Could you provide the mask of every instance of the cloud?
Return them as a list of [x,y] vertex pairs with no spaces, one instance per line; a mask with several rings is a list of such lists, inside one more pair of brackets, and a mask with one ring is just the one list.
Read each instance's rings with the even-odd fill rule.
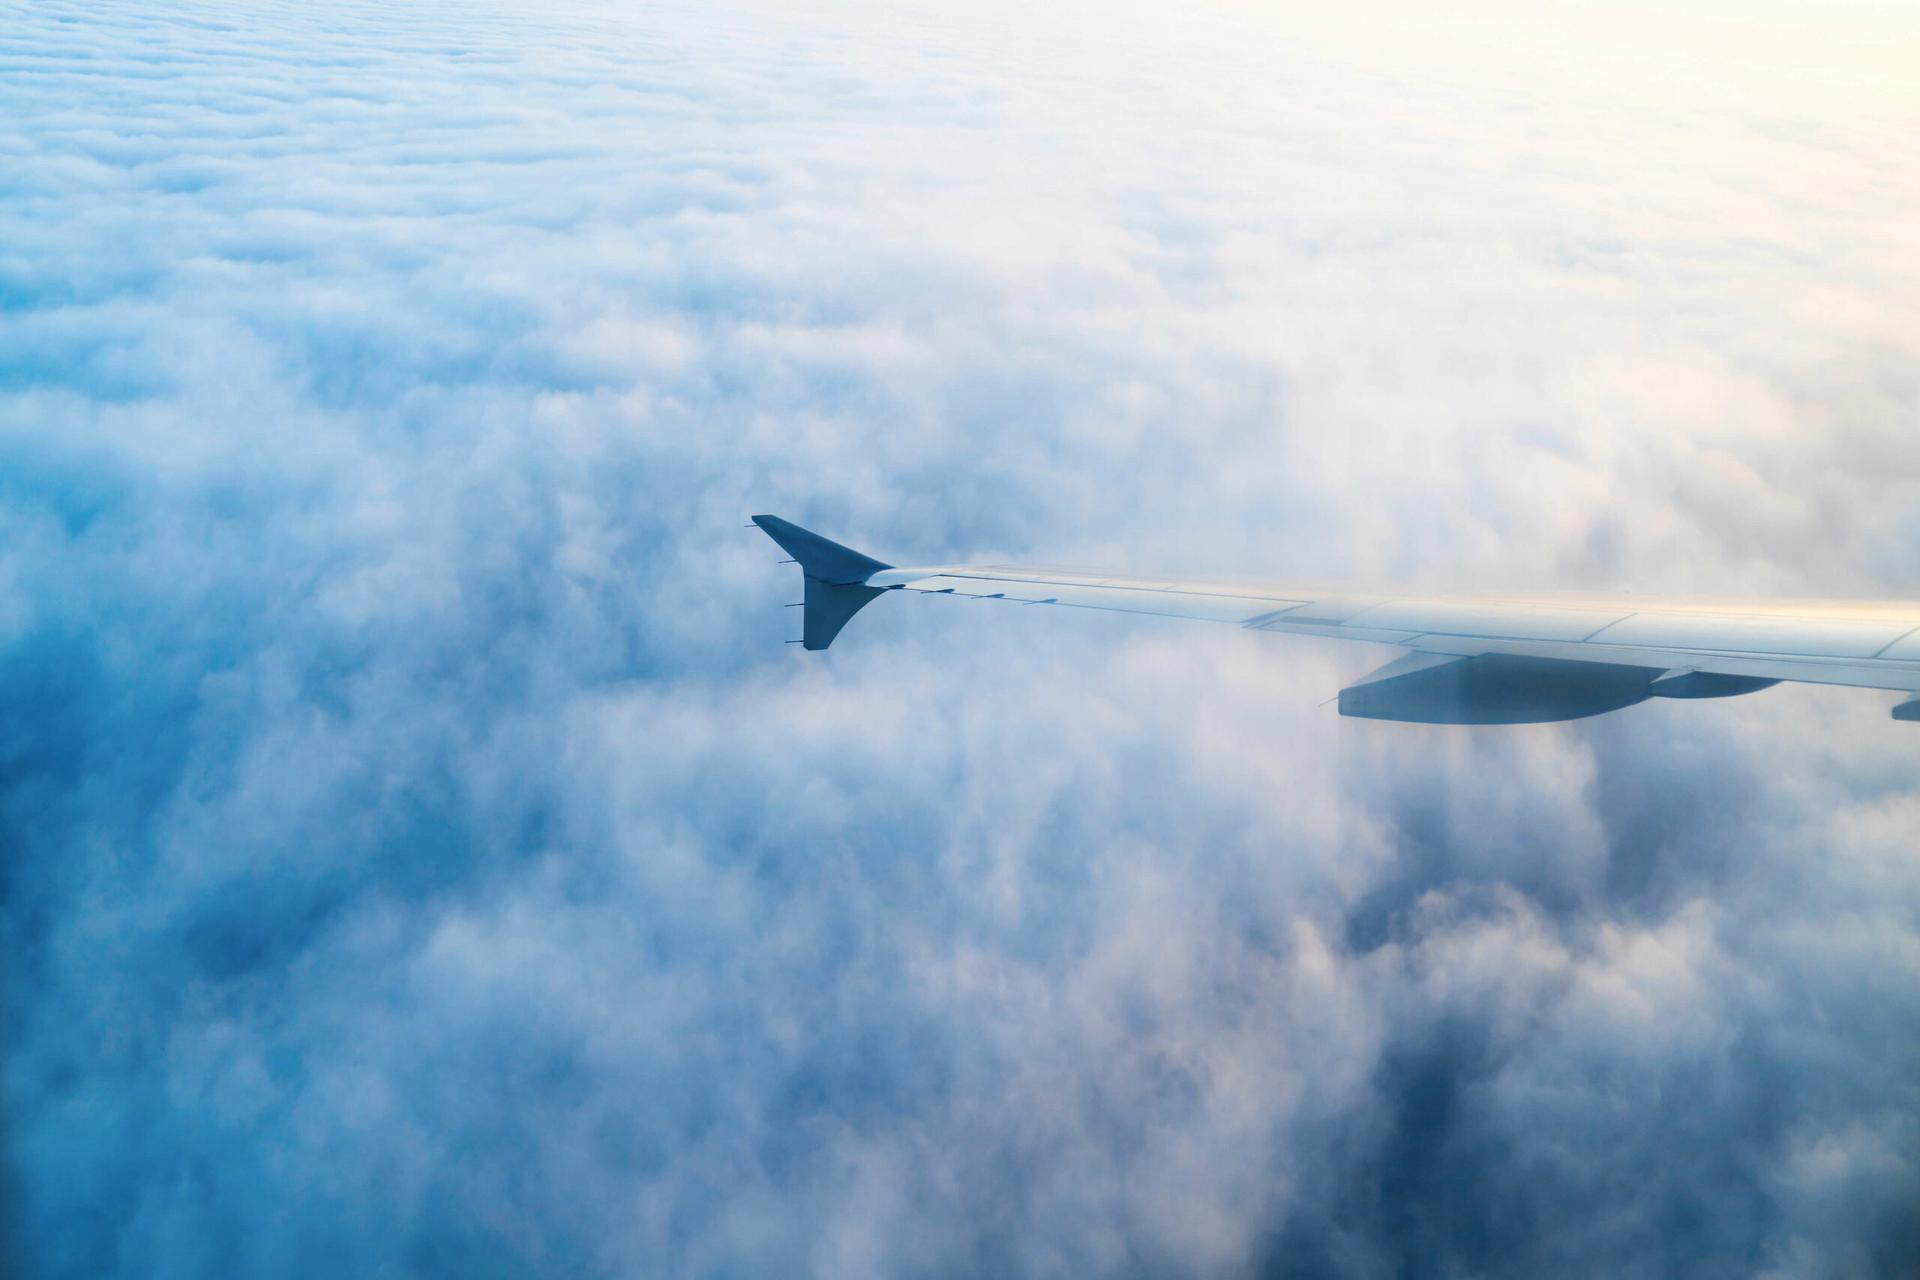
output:
[[[1586,24],[1474,18],[840,11],[830,19],[745,8],[140,10],[23,12],[0,43],[0,796],[6,1263],[27,1274],[1572,1274],[1887,1275],[1920,1260],[1919,965],[1911,737],[1874,694],[1804,689],[1502,733],[1344,723],[1316,705],[1373,658],[1311,643],[937,601],[880,603],[823,659],[784,647],[793,580],[744,515],[772,509],[890,558],[1009,557],[1273,578],[1910,596],[1920,478],[1906,435],[1916,374],[1911,103],[1843,78],[1754,76],[1795,44],[1592,38]],[[1859,52],[1841,25],[1815,68]]]

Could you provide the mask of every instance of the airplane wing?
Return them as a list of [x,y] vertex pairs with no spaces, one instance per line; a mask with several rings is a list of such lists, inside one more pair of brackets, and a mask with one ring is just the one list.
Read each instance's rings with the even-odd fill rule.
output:
[[1402,657],[1339,693],[1341,715],[1430,723],[1523,723],[1573,719],[1622,708],[1652,697],[1699,698],[1732,696],[1791,681],[1893,690],[1910,695],[1893,709],[1895,719],[1920,721],[1920,603],[1712,602],[1570,596],[1445,596],[1355,593],[1244,583],[1211,583],[992,565],[893,567],[771,515],[752,520],[791,555],[804,572],[803,645],[824,650],[856,611],[888,591],[1137,613],[1226,624],[1252,630],[1364,641],[1403,648]]

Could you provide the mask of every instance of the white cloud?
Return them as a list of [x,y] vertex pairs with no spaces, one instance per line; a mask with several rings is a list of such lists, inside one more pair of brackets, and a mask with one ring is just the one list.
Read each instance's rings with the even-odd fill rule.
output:
[[776,11],[745,7],[268,11],[210,7],[147,12],[33,8],[0,41],[0,493],[0,812],[8,1178],[18,1256],[48,1274],[233,1271],[1103,1273],[1250,1270],[1872,1274],[1913,1258],[1916,897],[1911,736],[1872,695],[1801,689],[1502,734],[1343,722],[1317,705],[1370,657],[1311,644],[942,602],[880,602],[824,660],[784,647],[794,582],[744,515],[773,509],[890,558],[974,554],[1250,576],[1883,595],[1915,591],[1913,106],[1872,74],[1885,54],[1852,19],[1735,32],[1716,17],[1269,11]]

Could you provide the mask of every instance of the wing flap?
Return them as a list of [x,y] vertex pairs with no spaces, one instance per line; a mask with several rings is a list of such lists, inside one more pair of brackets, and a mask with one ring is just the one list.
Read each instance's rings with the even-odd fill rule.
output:
[[1369,627],[1417,633],[1436,633],[1560,641],[1581,641],[1628,616],[1629,611],[1622,608],[1580,608],[1546,605],[1521,605],[1509,603],[1418,599],[1383,603],[1357,616],[1354,621]]
[[1911,629],[1904,621],[1812,616],[1733,616],[1645,611],[1623,617],[1592,637],[1598,643],[1646,648],[1768,654],[1793,654],[1826,658],[1870,658],[1891,646]]
[[1867,659],[1839,660],[1794,654],[1740,654],[1690,649],[1625,646],[1591,642],[1579,643],[1426,635],[1403,642],[1413,649],[1466,656],[1491,653],[1569,660],[1595,661],[1640,667],[1670,669],[1685,668],[1712,673],[1777,680],[1920,692],[1920,663]]

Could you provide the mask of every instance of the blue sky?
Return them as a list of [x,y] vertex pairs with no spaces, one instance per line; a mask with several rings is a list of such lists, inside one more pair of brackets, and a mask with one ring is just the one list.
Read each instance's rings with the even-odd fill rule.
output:
[[1320,702],[1385,656],[1209,630],[885,600],[822,656],[787,647],[797,582],[745,516],[771,510],[896,562],[978,557],[1335,582],[1920,597],[1919,100],[1912,15],[1866,3],[1824,13],[1477,8],[1441,20],[1370,4],[1331,17],[1245,6],[780,9],[747,5],[181,5],[0,5],[0,1140],[0,1264],[32,1275],[1884,1275],[1920,1266],[1920,804],[1912,734],[1874,693],[1798,689],[1498,733],[1342,721]]

